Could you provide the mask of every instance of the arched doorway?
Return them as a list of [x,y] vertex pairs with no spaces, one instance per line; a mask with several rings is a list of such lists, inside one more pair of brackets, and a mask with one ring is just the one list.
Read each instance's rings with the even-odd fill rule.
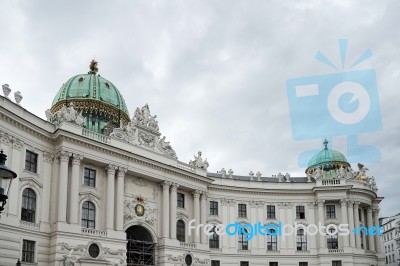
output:
[[155,251],[155,244],[150,233],[147,229],[143,227],[138,225],[130,226],[126,231],[128,243],[127,241],[127,266],[151,265],[155,265],[154,253]]

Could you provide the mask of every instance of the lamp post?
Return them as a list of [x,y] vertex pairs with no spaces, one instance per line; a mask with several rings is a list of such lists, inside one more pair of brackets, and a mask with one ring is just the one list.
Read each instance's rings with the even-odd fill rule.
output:
[[7,157],[3,152],[1,149],[0,154],[0,215],[4,208],[4,207],[7,202],[9,189],[11,185],[12,180],[17,177],[17,174],[10,169],[6,166],[5,165],[6,159],[7,161]]
[[18,260],[16,266],[21,266],[21,263],[19,259]]

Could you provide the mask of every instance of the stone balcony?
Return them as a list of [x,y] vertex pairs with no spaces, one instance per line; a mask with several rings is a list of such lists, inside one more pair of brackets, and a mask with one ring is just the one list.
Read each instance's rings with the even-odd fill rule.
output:
[[343,186],[351,186],[354,188],[364,189],[371,190],[375,191],[376,188],[371,184],[367,182],[355,179],[318,179],[320,180],[316,180],[316,187],[328,187],[334,186],[332,187]]

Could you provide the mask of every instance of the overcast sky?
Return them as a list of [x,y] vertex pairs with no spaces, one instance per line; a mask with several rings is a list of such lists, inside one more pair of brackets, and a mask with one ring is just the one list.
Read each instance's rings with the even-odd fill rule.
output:
[[[381,206],[381,215],[392,215],[400,212],[399,174],[398,165],[400,154],[400,98],[399,88],[400,64],[400,1],[159,1],[63,1],[9,1],[0,3],[0,84],[8,83],[13,91],[20,90],[23,96],[22,106],[42,118],[62,84],[75,74],[87,73],[90,60],[95,57],[99,64],[99,73],[117,86],[124,97],[132,116],[135,108],[148,103],[152,114],[157,114],[161,131],[171,143],[181,161],[187,162],[200,150],[208,159],[211,172],[232,168],[235,174],[248,175],[249,171],[260,172],[265,176],[288,172],[293,176],[304,176],[304,169],[298,166],[298,154],[310,149],[322,149],[321,139],[295,141],[292,134],[286,81],[292,78],[336,73],[343,70],[333,69],[314,59],[317,51],[323,52],[334,64],[341,65],[337,39],[348,39],[348,60],[353,63],[367,48],[371,49],[373,56],[358,66],[355,70],[372,69],[376,70],[383,130],[359,135],[360,142],[378,147],[382,154],[382,162],[367,164],[369,175],[375,176],[379,189],[379,196],[386,197]],[[333,147],[346,154],[346,137],[342,136],[333,139]]]

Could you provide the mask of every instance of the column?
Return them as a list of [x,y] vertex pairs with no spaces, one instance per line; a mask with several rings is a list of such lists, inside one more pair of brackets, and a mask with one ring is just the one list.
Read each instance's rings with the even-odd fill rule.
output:
[[[324,220],[324,204],[325,200],[319,200],[317,201],[318,207],[318,213],[319,225],[320,223],[323,227],[325,223]],[[321,249],[324,248],[326,248],[326,236],[322,234],[319,233],[319,245]]]
[[[201,212],[200,218],[201,224],[205,225],[206,223],[206,216],[207,218],[206,209],[206,205],[207,195],[205,191],[203,191],[201,195],[201,204],[200,208]],[[201,234],[201,243],[203,244],[207,244],[207,236],[202,229]]]
[[71,224],[78,224],[79,203],[79,199],[80,177],[80,165],[81,161],[83,158],[83,156],[78,154],[73,154],[72,157],[72,165],[71,186],[69,202],[69,219]]
[[[369,229],[372,225],[373,226],[372,209],[371,205],[370,207],[369,205],[367,208],[367,226]],[[374,251],[375,251],[374,235],[368,234],[368,240],[369,250]]]
[[[315,202],[310,202],[312,203],[308,203],[308,208],[309,206],[308,213],[308,220],[309,224],[317,224],[315,221]],[[316,249],[317,247],[317,234],[315,234],[306,237],[310,237],[310,250]]]
[[58,156],[60,161],[59,176],[59,181],[58,186],[59,184],[58,193],[58,222],[66,222],[67,197],[68,177],[68,166],[70,154],[68,152],[64,151],[59,151]]
[[106,218],[106,229],[111,230],[115,229],[114,228],[114,202],[115,178],[116,166],[111,164],[106,167],[107,175],[107,202],[106,207],[107,205],[106,213],[107,217]]
[[[363,235],[363,240],[362,238],[363,245],[363,249],[366,250],[367,250],[367,236],[365,231],[364,233],[364,229],[362,233]],[[361,208],[362,221],[364,226],[366,227],[368,226],[366,220],[367,220],[365,216],[365,209],[363,208]]]
[[[258,218],[256,222],[260,221],[263,224],[265,220],[264,211],[266,208],[264,204],[264,202],[260,201],[261,202],[257,202],[257,218]],[[261,250],[265,250],[265,243],[266,239],[264,236],[258,235],[258,249]],[[281,242],[280,240],[279,242]]]
[[176,239],[176,224],[177,206],[177,189],[179,186],[178,184],[174,183],[173,182],[171,186],[170,197],[170,238],[172,239]]
[[[340,200],[341,204],[341,216],[342,224],[348,224],[347,211],[347,199],[342,199]],[[343,235],[343,243],[344,247],[349,247],[349,236],[345,235]]]
[[169,189],[171,185],[171,182],[165,181],[162,183],[163,193],[163,224],[162,237],[164,238],[168,238],[169,236],[169,231],[168,233],[169,225]]
[[[222,211],[222,213],[220,214],[222,218],[223,224],[226,226],[229,222],[228,204],[228,200],[224,199],[221,199]],[[222,248],[229,248],[229,239],[230,237],[226,234],[221,236],[222,238]]]
[[43,166],[43,189],[42,206],[41,217],[41,221],[46,223],[50,223],[50,199],[51,185],[52,169],[52,165],[54,157],[52,154],[45,152],[43,154],[44,163]]
[[10,136],[11,146],[11,153],[7,159],[11,159],[7,166],[13,170],[13,171],[17,173],[17,177],[11,183],[10,189],[8,193],[9,198],[7,201],[8,209],[8,213],[14,217],[18,217],[19,211],[18,206],[20,194],[19,191],[19,183],[20,185],[19,178],[21,177],[20,173],[21,165],[21,149],[23,146],[23,142],[15,138]]
[[[199,200],[200,196],[200,192],[199,190],[195,190],[193,193],[194,207],[193,211],[194,213],[195,224],[196,226],[199,225],[200,219],[200,204]],[[196,229],[196,233],[194,235],[194,241],[195,243],[199,243],[200,239]]]
[[116,222],[115,229],[118,231],[123,231],[123,226],[124,206],[124,192],[125,194],[124,183],[125,175],[127,171],[127,168],[121,167],[119,167],[118,170],[117,179],[116,200],[115,218]]
[[[279,221],[281,221],[284,226],[286,224],[285,209],[285,205],[284,203],[280,203],[278,204],[279,212]],[[278,239],[278,243],[280,250],[286,249],[287,247],[287,242],[285,238],[285,236],[282,236],[277,238]]]
[[[238,216],[235,209],[236,203],[234,199],[229,199],[229,223],[234,223],[236,220],[235,216],[236,217]],[[237,249],[237,234],[234,236],[229,236],[229,245],[230,249]]]
[[[360,204],[361,203],[356,201],[355,203],[354,201],[354,210],[353,208],[354,216],[355,228],[358,230],[360,227],[359,207]],[[355,242],[357,249],[361,249],[361,239],[359,233],[355,234]]]
[[[377,230],[376,235],[375,243],[376,245],[376,252],[379,253],[383,253],[381,245],[381,236]],[[377,227],[379,226],[379,208],[377,207],[373,209],[374,213],[374,226]]]
[[[294,206],[295,207],[293,203],[286,203],[286,213],[287,217],[286,224],[289,224],[294,225],[294,217],[293,213],[295,212]],[[290,250],[294,250],[294,241],[296,233],[296,232],[293,231],[293,234],[286,236],[287,246],[288,249]]]
[[[249,218],[250,224],[257,224],[257,210],[258,202],[254,201],[250,201],[249,207],[250,205],[250,211]],[[256,235],[250,242],[249,240],[249,249],[258,249],[258,243],[257,239],[260,238],[260,235]],[[264,220],[259,220],[262,221]]]
[[349,201],[347,206],[348,208],[348,218],[349,222],[350,238],[350,247],[354,248],[356,247],[355,242],[355,234],[351,232],[354,228],[354,214],[353,205],[353,201]]

